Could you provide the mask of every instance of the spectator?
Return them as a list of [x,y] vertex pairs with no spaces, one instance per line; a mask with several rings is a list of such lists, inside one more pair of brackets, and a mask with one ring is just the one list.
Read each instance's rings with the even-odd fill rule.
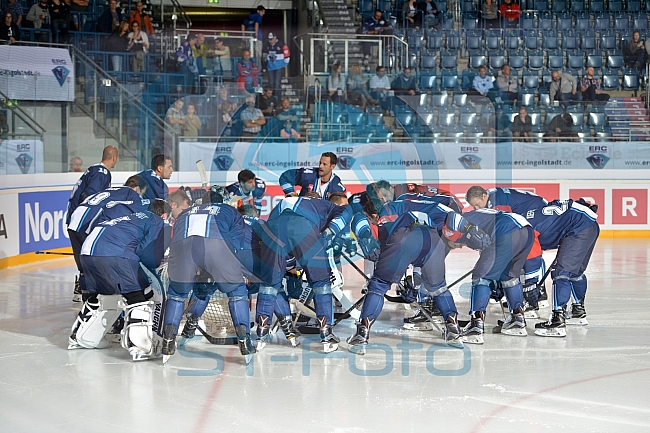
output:
[[255,13],[249,15],[243,22],[241,28],[242,31],[247,31],[254,32],[255,44],[255,57],[260,59],[262,51],[262,39],[263,41],[262,24],[263,18],[266,10],[264,6],[260,5],[257,8]]
[[286,120],[283,128],[280,132],[280,136],[283,138],[292,139],[297,139],[301,138],[301,136],[296,130],[292,128],[292,124],[291,120]]
[[199,117],[196,113],[194,104],[189,103],[187,106],[187,114],[183,117],[184,122],[182,127],[183,131],[183,135],[187,137],[199,137],[199,130],[201,129],[202,125],[201,119]]
[[284,121],[289,120],[295,122],[299,119],[295,111],[291,108],[289,99],[285,97],[281,100],[280,104],[280,108],[276,109],[276,118],[280,121]]
[[31,22],[33,28],[38,29],[45,28],[49,28],[49,24],[50,18],[49,13],[48,0],[40,0],[39,2],[34,4],[30,9],[26,17],[27,21]]
[[205,36],[201,33],[197,34],[197,39],[196,43],[192,47],[192,51],[198,71],[198,75],[205,75],[208,64],[208,54],[209,50],[205,43]]
[[495,114],[490,117],[489,124],[489,130],[488,135],[491,136],[496,137],[498,141],[510,141],[512,138],[512,123],[509,116],[505,114],[501,106],[497,106]]
[[413,96],[418,94],[417,80],[412,74],[411,75],[412,71],[410,67],[405,67],[402,73],[393,80],[391,87],[396,95],[408,95]]
[[494,77],[487,75],[487,70],[486,66],[482,65],[478,69],[479,74],[474,77],[472,85],[472,89],[468,90],[468,95],[480,96],[484,96],[490,98],[490,100],[494,100]]
[[528,115],[526,107],[522,106],[519,110],[519,114],[515,118],[512,127],[512,132],[514,138],[520,139],[516,141],[528,141],[532,136],[532,126],[531,119]]
[[185,75],[185,83],[187,87],[187,91],[191,92],[194,85],[195,78],[198,72],[198,70],[193,53],[193,48],[196,44],[198,40],[198,36],[195,34],[190,34],[186,40],[180,45],[175,54],[175,58],[179,67],[180,72]]
[[327,83],[328,99],[333,102],[341,104],[345,102],[346,98],[346,78],[344,74],[342,74],[342,65],[336,61],[332,67],[332,72],[328,78]]
[[488,29],[501,27],[499,25],[499,19],[498,15],[499,11],[498,6],[494,4],[493,0],[486,0],[481,6],[481,16],[485,23],[485,28]]
[[499,8],[499,10],[504,21],[504,27],[507,28],[518,27],[519,23],[519,18],[521,13],[521,9],[518,4],[512,2],[512,0],[504,0],[504,1]]
[[373,106],[378,104],[378,102],[372,98],[368,90],[367,80],[364,76],[359,65],[353,65],[350,72],[347,83],[348,89],[348,99],[350,104],[361,106],[361,108],[364,112],[367,103]]
[[431,0],[425,0],[420,3],[420,8],[423,14],[424,18],[424,23],[427,28],[432,28],[440,29],[441,27],[440,13],[437,9],[436,4]]
[[256,104],[257,108],[266,116],[275,116],[275,110],[278,105],[277,98],[273,94],[273,89],[269,85],[265,85],[263,89],[263,93],[257,95]]
[[404,2],[402,9],[403,23],[403,28],[413,28],[417,29],[421,26],[422,20],[422,14],[420,10],[419,11],[416,4],[416,0],[408,0]]
[[255,137],[261,131],[261,127],[266,124],[266,120],[263,114],[259,109],[255,108],[255,99],[252,95],[246,96],[246,109],[242,110],[240,114],[240,118],[243,124],[243,128],[242,137]]
[[586,72],[580,82],[580,86],[583,101],[593,102],[599,105],[605,105],[611,96],[602,92],[601,83],[600,79],[594,76],[594,68],[590,66],[586,68]]
[[[129,19],[129,23],[132,29],[134,23],[138,23],[141,30],[145,32],[149,40],[150,39],[155,39],[155,31],[152,24],[151,20],[148,14],[144,12],[144,5],[142,1],[138,1],[135,6],[135,10],[130,13]],[[79,0],[72,0],[77,1]]]
[[147,34],[141,30],[140,25],[136,20],[132,24],[132,31],[128,35],[128,41],[127,50],[135,55],[133,56],[131,62],[131,70],[135,72],[145,72],[145,56],[149,47],[149,43]]
[[51,23],[51,30],[54,41],[59,42],[59,32],[63,42],[66,42],[69,38],[68,27],[70,20],[70,13],[68,5],[62,0],[50,0],[48,5],[49,7],[49,12]]
[[71,157],[69,172],[83,172],[82,166],[83,162],[81,157],[76,156],[72,158]]
[[511,69],[508,64],[504,64],[501,69],[502,75],[498,76],[496,80],[497,85],[501,93],[502,97],[510,101],[517,101],[518,95],[518,78],[511,76]]
[[7,0],[4,4],[2,8],[2,13],[6,16],[6,12],[11,12],[14,24],[20,27],[22,22],[23,16],[24,14],[22,6],[17,0]]
[[632,40],[624,47],[623,52],[625,63],[628,67],[636,69],[641,71],[645,68],[646,56],[646,50],[644,45],[644,41],[640,39],[640,34],[638,31],[634,31]]
[[212,53],[216,58],[214,67],[215,73],[219,73],[228,72],[232,71],[232,67],[230,49],[229,47],[225,45],[222,39],[217,38],[215,41],[215,47]]
[[4,21],[0,25],[0,41],[7,41],[4,43],[9,44],[14,43],[20,40],[20,31],[17,25],[13,21],[13,16],[11,12],[5,12],[4,17]]
[[577,91],[577,81],[574,76],[568,73],[561,73],[558,69],[551,72],[552,81],[549,90],[550,100],[553,101],[557,100],[561,105],[565,107],[568,105],[575,105],[581,101],[581,96]]
[[109,8],[103,12],[100,16],[98,20],[98,32],[103,33],[113,33],[119,26],[122,21],[122,17],[121,12],[117,10],[117,0],[109,0]]
[[381,10],[375,10],[373,16],[366,21],[363,26],[363,33],[371,35],[392,35],[394,30],[390,22],[383,18],[383,14]]
[[[86,17],[83,13],[88,11],[89,4],[88,0],[72,0],[70,7],[72,13],[73,11],[72,18],[76,31],[83,31],[86,23]],[[79,15],[81,18],[81,23],[78,19]]]
[[556,142],[562,139],[569,139],[577,137],[577,133],[573,132],[573,127],[574,123],[572,117],[568,112],[560,115],[555,116],[547,126],[547,131],[544,137]]
[[280,95],[281,89],[281,84],[282,70],[290,63],[290,55],[289,48],[272,33],[269,33],[267,37],[268,41],[264,51],[267,63],[267,68],[269,83],[273,90],[275,95]]
[[384,110],[389,111],[390,109],[390,98],[389,91],[391,90],[389,78],[385,74],[385,68],[379,65],[376,69],[376,74],[369,80],[370,94],[373,99],[377,100]]
[[177,99],[171,107],[167,110],[166,117],[166,121],[169,126],[168,131],[172,133],[176,134],[180,136],[182,132],[185,121],[185,117],[182,110],[184,105],[184,99]]
[[128,22],[123,21],[107,40],[106,45],[106,50],[111,53],[116,53],[110,55],[112,67],[112,71],[122,71],[122,62],[124,55],[127,51],[129,43]]
[[260,73],[260,69],[255,59],[251,58],[251,54],[250,50],[243,50],[243,56],[237,63],[238,76],[237,81],[237,85],[240,90],[245,90],[249,93],[255,93],[255,88],[258,87],[258,77]]

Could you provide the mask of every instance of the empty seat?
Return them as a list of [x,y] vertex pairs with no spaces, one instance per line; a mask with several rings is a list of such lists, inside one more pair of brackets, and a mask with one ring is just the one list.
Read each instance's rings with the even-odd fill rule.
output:
[[541,48],[541,40],[540,33],[536,30],[530,30],[525,33],[525,43],[524,45],[526,49],[531,50],[535,50]]
[[564,66],[564,55],[563,51],[550,51],[547,53],[548,59],[548,68],[552,70],[558,69],[562,69]]
[[421,63],[420,68],[421,66],[422,71],[426,71],[435,70],[437,67],[437,57],[435,53],[426,52],[422,52],[421,57]]
[[522,13],[520,20],[521,24],[521,28],[525,30],[529,29],[533,29],[536,28],[535,14],[532,12],[527,12],[529,11]]
[[584,113],[582,105],[578,104],[579,105],[568,106],[566,110],[568,114],[570,114],[573,119],[574,125],[576,127],[581,127],[585,124]]
[[468,66],[472,69],[477,69],[481,66],[487,66],[487,57],[485,52],[481,50],[476,51],[471,51],[469,55],[469,61]]
[[633,17],[633,29],[642,30],[647,30],[648,28],[648,18],[646,14],[638,14]]
[[453,105],[459,107],[465,107],[467,104],[467,94],[462,92],[455,92],[453,95]]
[[615,12],[622,11],[622,1],[618,0],[609,0],[608,3],[608,10],[611,11]]
[[573,16],[567,13],[562,13],[557,15],[557,28],[560,30],[568,30],[573,28]]
[[442,48],[443,42],[443,36],[441,32],[434,30],[428,32],[427,39],[427,50],[438,50]]
[[475,107],[468,106],[464,106],[460,108],[459,116],[460,120],[460,125],[466,127],[473,126],[477,124],[477,115]]
[[568,9],[568,5],[566,0],[553,0],[552,3],[552,10],[558,12],[565,11]]
[[588,119],[588,124],[595,127],[600,126],[604,126],[607,122],[607,117],[605,112],[602,107],[593,107],[589,110]]
[[614,29],[626,29],[630,28],[630,19],[629,15],[625,14],[621,14],[623,15],[618,15],[614,17]]
[[547,50],[552,50],[559,49],[560,45],[558,32],[550,30],[543,33],[543,48]]
[[587,67],[593,67],[597,70],[601,69],[603,67],[603,63],[602,54],[600,51],[593,51],[587,53]]
[[441,51],[440,55],[441,59],[441,69],[456,69],[458,64],[457,61],[457,53],[454,51],[450,51]]
[[463,137],[464,133],[463,127],[461,126],[455,125],[451,125],[446,128],[446,136],[450,138],[458,140],[459,139]]
[[502,35],[502,29],[489,29],[485,34],[485,47],[489,50],[501,49]]
[[497,70],[501,68],[505,63],[505,51],[496,50],[494,51],[489,51],[488,53],[489,63],[489,67],[493,70]]
[[439,88],[438,81],[438,75],[431,73],[422,73],[420,77],[420,88],[425,89],[435,89]]
[[609,53],[607,55],[607,67],[611,69],[619,69],[623,67],[624,65],[624,60],[623,56],[620,51],[619,52]]
[[640,86],[639,71],[634,69],[624,69],[622,72],[622,86],[623,90],[627,90],[638,91]]
[[541,110],[538,108],[531,107],[527,110],[531,120],[531,125],[534,126],[542,125],[543,124],[542,119]]
[[[600,45],[600,50],[612,50],[616,49],[617,45],[617,38],[615,32],[605,31],[607,32],[601,32]],[[592,48],[587,48],[590,49]]]
[[459,81],[457,71],[443,71],[441,79],[441,89],[452,90],[460,89]]
[[410,126],[412,125],[414,121],[414,117],[413,113],[409,108],[408,111],[401,111],[396,109],[395,113],[395,117],[398,122],[403,126]]
[[580,48],[580,37],[578,33],[572,30],[567,30],[562,33],[562,45],[563,49],[568,50],[575,50]]
[[431,98],[432,105],[435,107],[440,107],[447,106],[448,104],[448,95],[446,91],[444,92],[436,92],[432,93]]
[[465,49],[469,51],[470,50],[481,50],[483,43],[483,38],[482,31],[474,29],[475,30],[467,30],[465,33]]
[[548,126],[552,120],[555,116],[563,114],[562,113],[562,107],[558,107],[552,106],[546,108],[546,113],[545,122]]
[[534,91],[526,89],[523,89],[525,90],[519,92],[518,99],[519,105],[529,107],[534,105],[535,101],[535,95]]
[[419,107],[416,112],[416,115],[420,125],[427,126],[432,126],[435,124],[435,120],[433,107]]
[[[629,0],[626,2],[627,6],[626,10],[629,12],[640,12],[641,10],[641,1],[639,0]],[[638,27],[633,27],[636,28]]]
[[548,30],[554,28],[553,17],[552,13],[551,13],[547,11],[545,12],[541,12],[539,16],[538,28],[543,31]]
[[478,12],[474,11],[470,11],[472,12],[467,12],[463,13],[463,28],[467,30],[470,29],[475,29],[479,27],[479,16]]
[[438,124],[442,127],[447,127],[456,124],[456,119],[455,108],[448,106],[439,108],[438,113]]
[[534,0],[534,9],[538,11],[547,11],[549,8],[549,4],[548,0]]
[[609,13],[605,12],[600,12],[596,11],[594,17],[594,28],[598,30],[606,30],[611,28],[611,17]]
[[576,23],[575,27],[579,30],[583,30],[592,29],[593,25],[591,20],[591,16],[587,13],[584,12],[576,14],[575,19]]
[[570,10],[575,12],[584,11],[585,9],[585,5],[584,0],[571,0]]
[[535,89],[539,88],[539,76],[538,71],[532,70],[525,70],[523,74],[523,85],[524,89]]
[[518,50],[514,51],[508,51],[508,62],[511,68],[517,70],[521,70],[525,65],[525,56],[524,51]]
[[449,30],[445,32],[446,40],[446,49],[456,51],[461,49],[461,36],[459,32],[454,30]]
[[521,36],[518,30],[510,29],[505,32],[504,39],[504,46],[506,50],[516,50],[521,48]]

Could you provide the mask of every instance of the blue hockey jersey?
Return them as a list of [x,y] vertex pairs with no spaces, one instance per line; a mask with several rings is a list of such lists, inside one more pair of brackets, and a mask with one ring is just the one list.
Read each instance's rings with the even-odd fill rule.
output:
[[386,230],[387,240],[398,229],[404,227],[409,226],[415,223],[428,226],[439,231],[441,230],[449,213],[453,213],[452,209],[436,201],[434,196],[425,199],[402,200],[389,202],[384,205],[379,215],[380,238],[384,237],[381,235],[382,227]]
[[67,207],[66,220],[66,224],[70,224],[70,218],[78,206],[88,197],[104,190],[111,186],[111,174],[107,167],[102,163],[98,163],[88,168],[75,185],[71,193]]
[[488,203],[486,207],[507,212],[512,212],[521,215],[525,215],[528,210],[540,208],[545,206],[549,203],[542,197],[530,192],[511,188],[506,188],[498,187],[487,190],[488,194]]
[[148,169],[137,174],[144,178],[148,185],[143,198],[150,200],[152,202],[157,198],[165,200],[168,195],[168,187],[162,178],[159,177],[152,169]]
[[531,225],[539,234],[539,241],[543,250],[549,250],[558,248],[560,241],[567,236],[572,236],[589,227],[594,224],[597,224],[597,214],[586,206],[576,203],[570,200],[557,200],[550,203],[546,206],[538,209],[531,209],[526,213],[525,217]]
[[468,221],[472,225],[476,226],[484,232],[489,235],[492,243],[499,237],[506,235],[526,226],[530,225],[526,219],[520,215],[513,213],[508,213],[493,209],[480,209],[460,214],[457,213],[451,214],[445,225],[449,228],[457,232],[464,232]]
[[218,204],[212,203],[198,206],[192,206],[181,213],[174,224],[172,238],[171,242],[173,243],[191,236],[196,236],[214,239],[222,239],[230,242],[234,249],[238,250],[245,248],[245,244],[247,237],[247,232],[246,225],[242,216],[234,207],[226,204]]
[[[401,184],[393,185],[394,191],[394,200],[412,200],[423,199],[427,200],[435,197],[438,202],[448,207],[457,212],[461,212],[460,205],[454,196],[449,192],[432,185],[423,185],[411,183]],[[355,213],[362,212],[364,204],[369,200],[367,192],[356,193],[349,197],[349,202]]]
[[[311,191],[320,192],[323,186],[318,176],[318,170],[313,168],[288,169],[280,175],[279,183],[285,194],[294,193],[294,186],[301,186],[300,196],[304,196],[306,193]],[[336,174],[332,173],[332,176],[324,191],[321,195],[323,199],[327,199],[330,194],[334,192],[345,192],[346,190],[340,179]]]
[[320,232],[322,232],[329,228],[336,234],[347,231],[353,215],[351,206],[338,206],[326,200],[306,197],[287,197],[282,200],[271,212],[268,219],[271,220],[278,217],[284,212],[292,212],[306,218],[317,226]]
[[257,208],[261,208],[262,204],[262,197],[264,196],[266,189],[266,184],[262,179],[255,177],[255,189],[247,193],[244,193],[241,186],[239,182],[236,182],[230,185],[225,188],[228,193],[232,196],[239,196],[243,197],[243,204],[254,204]]

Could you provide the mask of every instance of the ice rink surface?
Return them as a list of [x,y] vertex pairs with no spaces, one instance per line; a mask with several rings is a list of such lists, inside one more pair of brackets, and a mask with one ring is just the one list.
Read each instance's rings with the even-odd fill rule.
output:
[[[587,272],[589,283],[586,304],[589,327],[568,327],[566,339],[543,338],[533,335],[534,320],[528,320],[528,338],[489,334],[501,314],[498,304],[489,306],[484,345],[456,349],[445,346],[437,332],[405,331],[401,328],[403,318],[414,313],[397,304],[387,304],[371,335],[372,349],[364,357],[350,354],[342,340],[339,351],[323,357],[319,344],[306,341],[298,348],[291,348],[281,334],[246,367],[236,346],[216,346],[195,338],[173,356],[165,367],[159,360],[134,363],[118,343],[104,350],[67,350],[67,339],[79,305],[71,302],[75,268],[71,257],[0,271],[0,432],[31,432],[276,432],[335,433],[414,432],[634,432],[650,432],[650,291],[648,280],[650,240],[600,239]],[[447,282],[451,282],[471,268],[478,254],[465,249],[452,252],[447,259]],[[349,266],[345,266],[346,293],[358,300],[363,279]],[[468,316],[467,284],[452,289],[463,320]],[[345,320],[333,330],[343,340],[354,333],[353,320]],[[546,263],[550,264],[555,253],[545,254]],[[546,320],[549,309],[540,311]]]

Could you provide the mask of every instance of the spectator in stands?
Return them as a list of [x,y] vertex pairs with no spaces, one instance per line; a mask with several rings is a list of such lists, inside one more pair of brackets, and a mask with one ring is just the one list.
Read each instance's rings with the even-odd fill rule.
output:
[[549,88],[549,92],[550,100],[553,101],[557,100],[564,108],[568,105],[575,105],[581,101],[581,94],[577,92],[577,81],[573,75],[555,70],[551,72],[552,81]]
[[218,37],[215,41],[215,47],[212,51],[212,55],[214,55],[216,59],[214,67],[215,73],[219,73],[228,72],[232,71],[232,65],[231,60],[230,47],[226,46],[223,40]]
[[392,35],[394,30],[392,26],[389,21],[383,18],[383,14],[381,10],[375,10],[373,16],[366,21],[363,26],[363,33],[371,35]]
[[27,21],[31,22],[31,26],[36,29],[49,28],[49,24],[50,18],[49,13],[48,0],[41,0],[37,3],[33,4],[28,13],[26,17]]
[[112,71],[123,71],[122,66],[123,54],[126,53],[129,44],[128,31],[129,29],[128,22],[123,21],[107,40],[105,45],[106,51],[114,54],[110,55],[112,67]]
[[7,41],[4,43],[9,44],[14,43],[20,40],[20,31],[17,25],[13,21],[13,16],[11,12],[5,12],[4,16],[4,20],[0,24],[0,41]]
[[498,6],[491,0],[486,0],[481,6],[481,16],[485,23],[485,28],[490,29],[499,27],[499,19],[498,15],[499,11]]
[[205,75],[208,64],[208,56],[209,50],[205,42],[205,37],[203,33],[197,34],[197,39],[196,44],[192,45],[192,50],[196,65],[198,69],[198,75]]
[[261,131],[261,127],[266,124],[266,120],[263,114],[259,109],[255,108],[255,98],[251,95],[246,96],[246,109],[242,110],[240,114],[240,119],[243,124],[243,128],[242,137],[255,137]]
[[183,117],[184,122],[182,127],[183,131],[183,135],[187,137],[199,137],[199,131],[202,126],[202,122],[198,115],[196,114],[195,105],[191,103],[188,103],[187,108],[187,114]]
[[572,117],[568,112],[560,115],[555,116],[547,126],[547,131],[543,137],[555,142],[572,138],[577,137],[577,133],[572,131],[574,123]]
[[487,75],[487,69],[485,65],[481,65],[478,69],[478,75],[475,76],[472,83],[472,89],[469,90],[467,94],[471,96],[482,96],[490,98],[493,102],[495,97],[494,82],[494,77]]
[[441,27],[440,13],[437,9],[436,4],[431,0],[425,0],[419,3],[419,5],[424,17],[424,24],[426,28],[433,28],[440,29]]
[[418,88],[417,81],[416,77],[412,75],[412,71],[410,67],[405,67],[402,73],[395,78],[391,84],[391,87],[395,95],[408,96],[413,96],[419,94]]
[[2,13],[5,14],[4,16],[6,17],[6,12],[12,13],[13,23],[20,27],[21,25],[24,13],[21,3],[16,0],[6,0],[3,5],[2,9]]
[[82,167],[83,162],[81,157],[76,156],[72,158],[71,157],[69,172],[83,172]]
[[346,100],[346,78],[345,74],[342,74],[342,65],[336,61],[332,66],[332,70],[327,82],[328,99],[333,102],[343,104]]
[[188,93],[191,93],[193,88],[196,76],[198,74],[198,70],[193,53],[193,47],[196,45],[198,38],[196,34],[190,34],[186,40],[180,45],[176,51],[175,56],[180,72],[185,75],[185,85],[186,83]]
[[511,75],[511,69],[508,64],[504,64],[501,69],[502,74],[496,78],[496,82],[498,87],[500,91],[501,97],[506,99],[509,101],[517,101],[518,95],[518,79]]
[[59,33],[62,42],[66,42],[69,38],[68,28],[70,20],[70,11],[68,5],[62,0],[49,0],[49,13],[51,21],[52,40],[59,43]]
[[132,31],[128,35],[128,41],[127,50],[135,55],[131,60],[131,70],[135,72],[145,72],[145,56],[149,47],[148,35],[143,31],[141,31],[140,25],[136,20],[132,24]]
[[367,80],[361,70],[360,65],[353,65],[350,71],[347,83],[348,89],[348,102],[353,105],[361,106],[361,110],[365,111],[366,104],[369,104],[373,106],[378,105],[378,102],[372,98],[368,90]]
[[254,32],[255,44],[255,57],[260,58],[262,54],[262,39],[263,41],[262,24],[263,18],[265,14],[265,7],[260,4],[257,8],[255,13],[249,15],[243,22],[241,26],[241,31],[247,31]]
[[641,71],[645,69],[646,57],[646,50],[644,45],[644,41],[640,38],[640,33],[636,30],[633,34],[632,40],[623,48],[624,59],[627,66]]
[[488,136],[492,136],[497,138],[497,141],[508,141],[512,140],[512,123],[509,116],[505,114],[501,106],[497,105],[495,114],[493,114],[488,122],[489,127]]
[[265,116],[270,117],[275,116],[275,111],[278,104],[277,98],[273,94],[273,90],[270,85],[265,85],[263,89],[263,93],[257,95],[256,102],[256,106]]
[[515,116],[514,121],[512,127],[512,133],[514,138],[518,140],[515,141],[528,141],[532,136],[532,120],[528,115],[526,107],[522,106],[519,110],[519,114]]
[[98,32],[103,33],[113,33],[119,26],[122,21],[122,17],[121,13],[117,8],[117,0],[109,0],[109,8],[103,12],[100,16],[98,20]]
[[243,56],[237,63],[238,76],[237,81],[238,88],[241,90],[245,90],[249,93],[254,93],[257,86],[258,88],[258,77],[261,71],[255,59],[251,58],[251,54],[250,50],[243,50]]
[[389,78],[385,74],[385,68],[382,66],[377,66],[375,75],[371,78],[369,82],[370,94],[373,99],[377,100],[385,111],[389,111],[391,108],[389,91],[391,91],[390,82]]
[[281,93],[281,84],[282,72],[285,67],[287,67],[290,61],[290,51],[286,44],[278,39],[273,33],[269,33],[267,37],[268,41],[264,50],[266,61],[266,65],[270,87],[274,90],[274,94],[279,96]]
[[289,120],[293,122],[297,122],[298,118],[296,111],[291,107],[289,99],[285,97],[280,102],[281,106],[276,111],[276,118],[280,121],[284,121]]
[[582,101],[593,102],[599,105],[605,105],[611,96],[602,92],[601,83],[600,79],[594,75],[595,72],[593,67],[589,66],[586,71],[580,82],[580,87],[582,94]]
[[301,138],[301,135],[294,129],[293,129],[291,120],[286,120],[283,128],[280,132],[280,136],[283,138],[292,139],[297,139]]
[[402,9],[403,23],[403,28],[412,28],[419,29],[422,23],[422,14],[420,10],[419,11],[416,4],[416,0],[408,0],[404,2]]
[[504,1],[499,8],[499,10],[503,19],[504,25],[505,28],[509,28],[518,27],[519,23],[519,18],[521,13],[521,9],[519,5],[515,3],[510,0],[504,0]]
[[[88,0],[72,0],[70,7],[71,12],[73,12],[72,19],[77,31],[83,31],[86,23],[86,17],[83,13],[88,11],[89,4]],[[79,22],[78,15],[79,15],[81,19]]]
[[[143,30],[146,34],[149,39],[155,39],[155,32],[150,18],[148,14],[144,12],[144,5],[142,1],[138,1],[135,6],[135,10],[130,13],[129,19],[129,23],[132,28],[134,23],[138,23],[141,30]],[[80,1],[78,0],[72,0],[75,1]]]
[[171,107],[167,111],[165,118],[167,126],[166,131],[167,135],[166,139],[166,143],[175,143],[175,136],[181,136],[185,122],[185,117],[182,110],[184,105],[184,99],[177,99]]

